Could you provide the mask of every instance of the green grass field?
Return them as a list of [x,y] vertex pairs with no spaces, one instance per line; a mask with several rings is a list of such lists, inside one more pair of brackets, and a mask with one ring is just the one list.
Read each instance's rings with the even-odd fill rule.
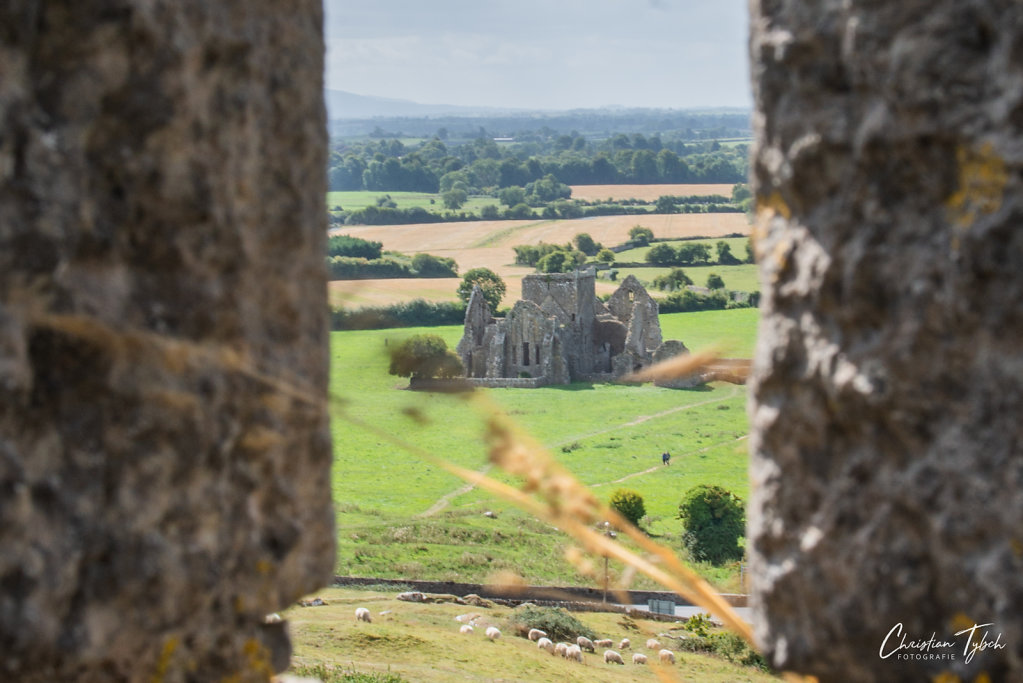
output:
[[[328,604],[318,607],[293,607],[283,614],[289,623],[294,649],[290,674],[316,677],[326,683],[357,680],[445,683],[452,681],[558,681],[582,683],[665,680],[652,666],[632,665],[630,651],[622,651],[626,666],[604,664],[602,652],[584,653],[582,663],[555,657],[537,648],[536,643],[515,635],[509,620],[516,611],[503,606],[473,607],[451,603],[427,604],[397,601],[395,591],[341,589],[333,588],[316,593]],[[594,632],[617,643],[623,638],[631,638],[634,650],[656,655],[643,647],[647,638],[658,635],[665,646],[676,650],[677,664],[666,675],[677,674],[681,679],[714,682],[768,681],[778,680],[756,668],[736,664],[714,655],[681,652],[671,643],[684,633],[679,626],[611,613],[578,613],[572,614]],[[477,614],[474,633],[460,635],[458,615]],[[372,623],[357,622],[353,615],[358,606],[371,610]],[[490,624],[502,630],[502,638],[492,642],[485,638],[484,631]],[[355,678],[351,672],[363,673],[364,678]]]
[[[389,195],[399,209],[405,209],[419,207],[438,213],[445,213],[444,204],[440,194],[413,192],[385,191],[335,191],[327,193],[326,201],[328,209],[333,210],[335,206],[340,206],[347,211],[353,211],[376,205],[379,198]],[[488,204],[500,205],[498,200],[492,197],[478,196],[472,196],[459,211],[472,212],[477,213],[484,206]]]
[[[331,388],[336,397],[332,425],[336,453],[333,477],[334,498],[338,513],[338,573],[364,576],[481,581],[496,570],[513,569],[537,584],[578,583],[584,580],[561,558],[566,541],[560,531],[482,493],[388,440],[396,436],[412,446],[473,470],[488,468],[484,433],[487,399],[514,419],[605,500],[619,485],[636,490],[646,499],[648,531],[678,548],[678,524],[673,519],[679,498],[685,489],[700,483],[716,483],[747,497],[745,388],[721,383],[694,390],[672,390],[649,386],[579,384],[530,390],[499,389],[475,391],[473,399],[405,391],[407,380],[388,375],[386,347],[422,331],[441,335],[453,348],[462,333],[461,326],[333,333],[331,339]],[[696,350],[716,341],[744,356],[751,350],[757,319],[754,309],[662,315],[665,338],[678,338]],[[725,590],[736,590],[734,568],[704,569]],[[674,455],[671,467],[660,466],[659,454],[667,449]],[[487,509],[497,512],[497,520],[482,516]]]

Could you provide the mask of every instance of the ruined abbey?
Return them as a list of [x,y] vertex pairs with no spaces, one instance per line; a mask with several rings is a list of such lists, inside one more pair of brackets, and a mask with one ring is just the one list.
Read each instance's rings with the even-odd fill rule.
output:
[[493,318],[480,290],[473,291],[466,313],[464,334],[457,347],[468,379],[474,383],[489,386],[539,386],[577,381],[610,381],[651,364],[656,356],[669,356],[685,349],[680,342],[663,343],[658,317],[658,305],[634,276],[629,275],[605,304],[595,296],[595,271],[589,270],[567,274],[531,274],[522,279],[522,296],[504,319]]

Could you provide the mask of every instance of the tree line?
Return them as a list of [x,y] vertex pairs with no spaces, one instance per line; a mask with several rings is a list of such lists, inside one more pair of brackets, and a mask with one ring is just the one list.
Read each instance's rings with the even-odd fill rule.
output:
[[567,185],[580,184],[742,183],[748,176],[748,145],[723,146],[715,141],[687,142],[680,140],[663,140],[659,135],[647,136],[638,133],[630,136],[621,134],[599,141],[591,141],[579,135],[564,135],[542,142],[519,142],[500,145],[491,138],[481,137],[463,144],[448,144],[437,137],[410,146],[397,139],[336,142],[331,151],[328,164],[329,190],[410,191],[436,193],[458,188],[472,194],[491,194],[502,188],[523,187],[550,177],[555,182]]

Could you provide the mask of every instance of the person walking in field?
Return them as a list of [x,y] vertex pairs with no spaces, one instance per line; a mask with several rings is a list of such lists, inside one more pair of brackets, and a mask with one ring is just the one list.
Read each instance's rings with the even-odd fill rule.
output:
[[665,451],[662,455],[662,461],[663,465],[667,466],[670,465],[670,459],[671,457],[669,452]]

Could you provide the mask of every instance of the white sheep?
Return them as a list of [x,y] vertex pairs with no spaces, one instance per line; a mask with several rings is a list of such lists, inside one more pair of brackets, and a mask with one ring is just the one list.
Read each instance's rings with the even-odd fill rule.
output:
[[583,636],[578,636],[576,641],[577,645],[581,650],[585,650],[589,652],[595,652],[595,647],[593,642],[589,639]]
[[364,621],[371,624],[371,618],[370,611],[366,608],[360,607],[355,610],[355,617],[357,621]]
[[542,649],[548,651],[552,656],[555,652],[555,648],[554,644],[550,639],[545,637],[541,637],[536,641],[538,649]]
[[660,662],[664,664],[669,664],[674,665],[676,661],[674,653],[670,650],[666,649],[661,649],[658,654]]
[[528,635],[528,639],[532,641],[537,641],[541,638],[547,637],[547,633],[539,629],[529,629]]
[[471,634],[475,631],[472,626],[467,624],[463,624],[460,628],[460,634]]
[[485,636],[492,641],[495,641],[501,637],[501,631],[492,625],[485,630]]
[[615,663],[619,664],[624,665],[624,661],[619,653],[613,650],[606,650],[604,653],[604,663]]
[[567,643],[560,642],[555,645],[555,655],[566,657],[566,651],[569,646]]
[[581,647],[577,645],[569,645],[566,649],[565,655],[564,655],[566,659],[573,660],[580,662],[584,661],[583,660]]
[[625,638],[620,641],[619,645],[619,649],[623,650],[631,648],[631,641],[627,638]]
[[644,654],[638,652],[633,654],[632,659],[633,664],[642,665],[647,663],[647,656]]
[[600,648],[609,648],[613,647],[613,641],[610,639],[601,639],[593,641],[594,646]]
[[646,648],[652,650],[659,650],[662,646],[660,642],[653,638],[651,638],[646,641]]

